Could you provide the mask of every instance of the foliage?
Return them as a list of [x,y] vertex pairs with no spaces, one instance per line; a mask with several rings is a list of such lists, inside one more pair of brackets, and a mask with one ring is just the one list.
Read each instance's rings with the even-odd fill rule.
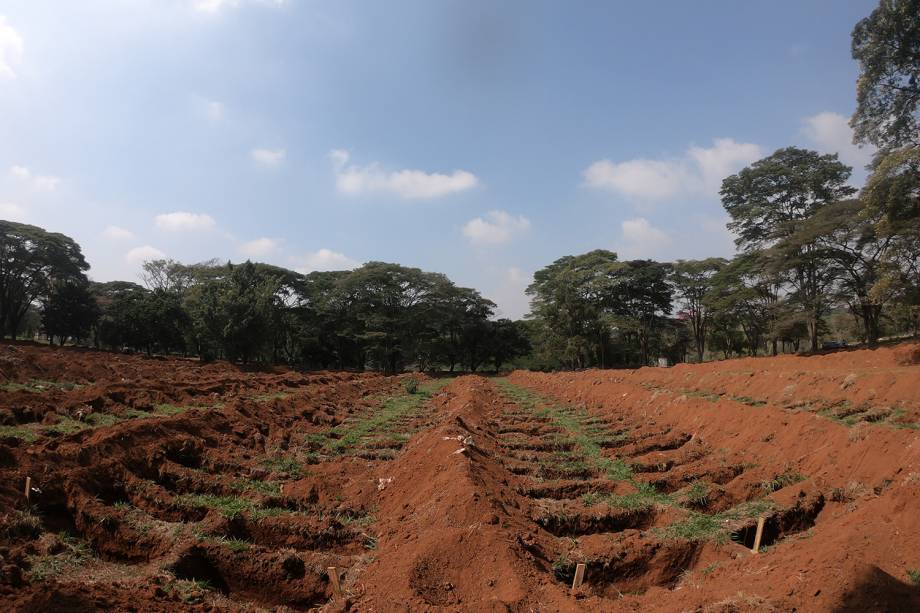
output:
[[857,81],[857,107],[850,122],[857,141],[874,144],[883,150],[890,150],[907,144],[920,145],[920,124],[917,119],[920,106],[920,0],[881,0],[878,7],[869,16],[857,23],[852,33],[852,56],[859,62],[860,74]]
[[567,256],[536,272],[527,293],[532,296],[532,316],[542,324],[532,329],[537,335],[534,345],[559,356],[562,363],[571,369],[595,365],[605,368],[617,362],[647,364],[654,349],[660,345],[662,324],[671,308],[672,287],[667,283],[668,265],[646,260],[619,262],[614,252],[597,250],[577,256]]
[[36,226],[0,220],[0,336],[15,336],[32,305],[43,299],[47,300],[53,283],[86,283],[85,271],[89,268],[79,247],[71,238],[62,234],[48,232]]
[[792,239],[801,225],[826,206],[852,195],[856,190],[847,184],[852,169],[838,161],[836,154],[826,155],[793,147],[782,149],[723,180],[721,192],[723,205],[731,217],[728,227],[737,234],[736,244],[746,253],[762,253],[757,261],[763,265],[765,270],[775,274],[791,286],[790,299],[801,307],[809,327],[811,348],[817,351],[820,321],[827,309],[826,290],[833,281],[833,277],[820,251],[813,242]]
[[57,336],[62,346],[69,337],[79,341],[86,338],[99,317],[99,308],[90,290],[89,285],[81,280],[51,283],[47,296],[42,301],[42,326],[51,341]]

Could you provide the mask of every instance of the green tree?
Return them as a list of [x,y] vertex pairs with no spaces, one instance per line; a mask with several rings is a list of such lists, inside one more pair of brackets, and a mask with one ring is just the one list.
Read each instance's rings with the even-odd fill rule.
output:
[[42,298],[47,298],[53,281],[57,283],[75,282],[86,283],[85,271],[89,269],[78,244],[69,237],[62,234],[49,232],[36,226],[0,220],[0,336],[15,336],[26,313]]
[[679,302],[683,313],[690,328],[695,346],[698,361],[702,362],[704,355],[709,326],[712,314],[704,302],[705,297],[712,287],[712,277],[728,263],[724,258],[709,258],[704,260],[679,260],[672,265],[671,281],[675,290],[675,296]]
[[610,279],[617,268],[617,254],[604,250],[596,250],[582,255],[562,257],[534,274],[534,281],[525,291],[531,298],[531,315],[545,324],[539,327],[543,335],[538,344],[544,349],[559,356],[561,362],[571,368],[580,368],[594,364],[604,367],[608,366],[610,343],[610,323],[605,314],[604,302],[609,292]]
[[920,104],[920,0],[881,0],[878,7],[866,18],[857,23],[852,33],[852,56],[858,61],[860,72],[857,82],[857,107],[850,122],[856,142],[873,143],[885,152],[909,144],[920,145],[920,125],[918,121],[918,108]]
[[78,342],[88,336],[99,317],[99,309],[94,296],[90,291],[88,283],[69,281],[53,283],[46,297],[42,301],[42,326],[52,344],[56,336],[59,340],[61,346],[71,337]]
[[488,325],[487,350],[496,371],[500,371],[503,365],[515,359],[528,354],[532,349],[525,323],[504,318],[494,321],[490,321]]
[[736,244],[747,253],[773,249],[772,256],[768,260],[776,272],[782,274],[792,287],[792,294],[807,316],[812,351],[818,349],[818,334],[821,318],[827,307],[825,289],[829,283],[827,263],[814,243],[792,243],[788,241],[802,225],[824,207],[850,196],[857,190],[846,184],[852,169],[838,161],[837,155],[822,155],[816,152],[791,147],[782,149],[723,180],[721,192],[723,205],[731,217],[728,227],[737,234]]

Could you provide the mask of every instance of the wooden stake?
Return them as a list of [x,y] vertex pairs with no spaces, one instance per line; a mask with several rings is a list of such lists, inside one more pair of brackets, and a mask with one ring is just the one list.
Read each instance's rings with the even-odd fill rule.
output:
[[330,581],[332,588],[333,594],[333,598],[337,599],[341,597],[341,588],[339,576],[339,572],[337,567],[328,567],[327,571]]
[[573,592],[581,586],[583,582],[586,566],[584,563],[578,563],[576,566],[576,570],[572,586],[572,590]]
[[31,477],[27,475],[25,482],[24,494],[26,499],[26,502],[29,503],[31,494]]
[[765,522],[765,517],[761,515],[758,520],[756,531],[754,545],[752,551],[752,553],[758,554],[764,528]]

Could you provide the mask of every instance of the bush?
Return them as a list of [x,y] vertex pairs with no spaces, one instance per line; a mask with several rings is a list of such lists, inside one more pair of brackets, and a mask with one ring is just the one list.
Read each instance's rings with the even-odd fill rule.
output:
[[419,383],[418,379],[414,377],[410,377],[403,381],[403,385],[406,392],[410,394],[415,394],[418,390]]

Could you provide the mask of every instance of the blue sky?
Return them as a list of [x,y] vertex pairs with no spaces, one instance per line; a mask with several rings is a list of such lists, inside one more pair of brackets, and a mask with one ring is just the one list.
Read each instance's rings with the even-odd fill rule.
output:
[[262,260],[304,271],[345,268],[371,260],[391,261],[441,272],[497,301],[502,315],[520,317],[528,308],[523,291],[535,270],[562,256],[605,247],[625,258],[686,259],[733,253],[717,191],[722,178],[782,146],[797,145],[834,153],[856,168],[853,183],[860,185],[871,151],[854,148],[846,121],[855,106],[856,66],[849,53],[851,27],[878,4],[872,1],[678,2],[385,1],[231,0],[4,0],[0,6],[0,216],[67,233],[82,244],[95,280],[137,279],[144,258]]

